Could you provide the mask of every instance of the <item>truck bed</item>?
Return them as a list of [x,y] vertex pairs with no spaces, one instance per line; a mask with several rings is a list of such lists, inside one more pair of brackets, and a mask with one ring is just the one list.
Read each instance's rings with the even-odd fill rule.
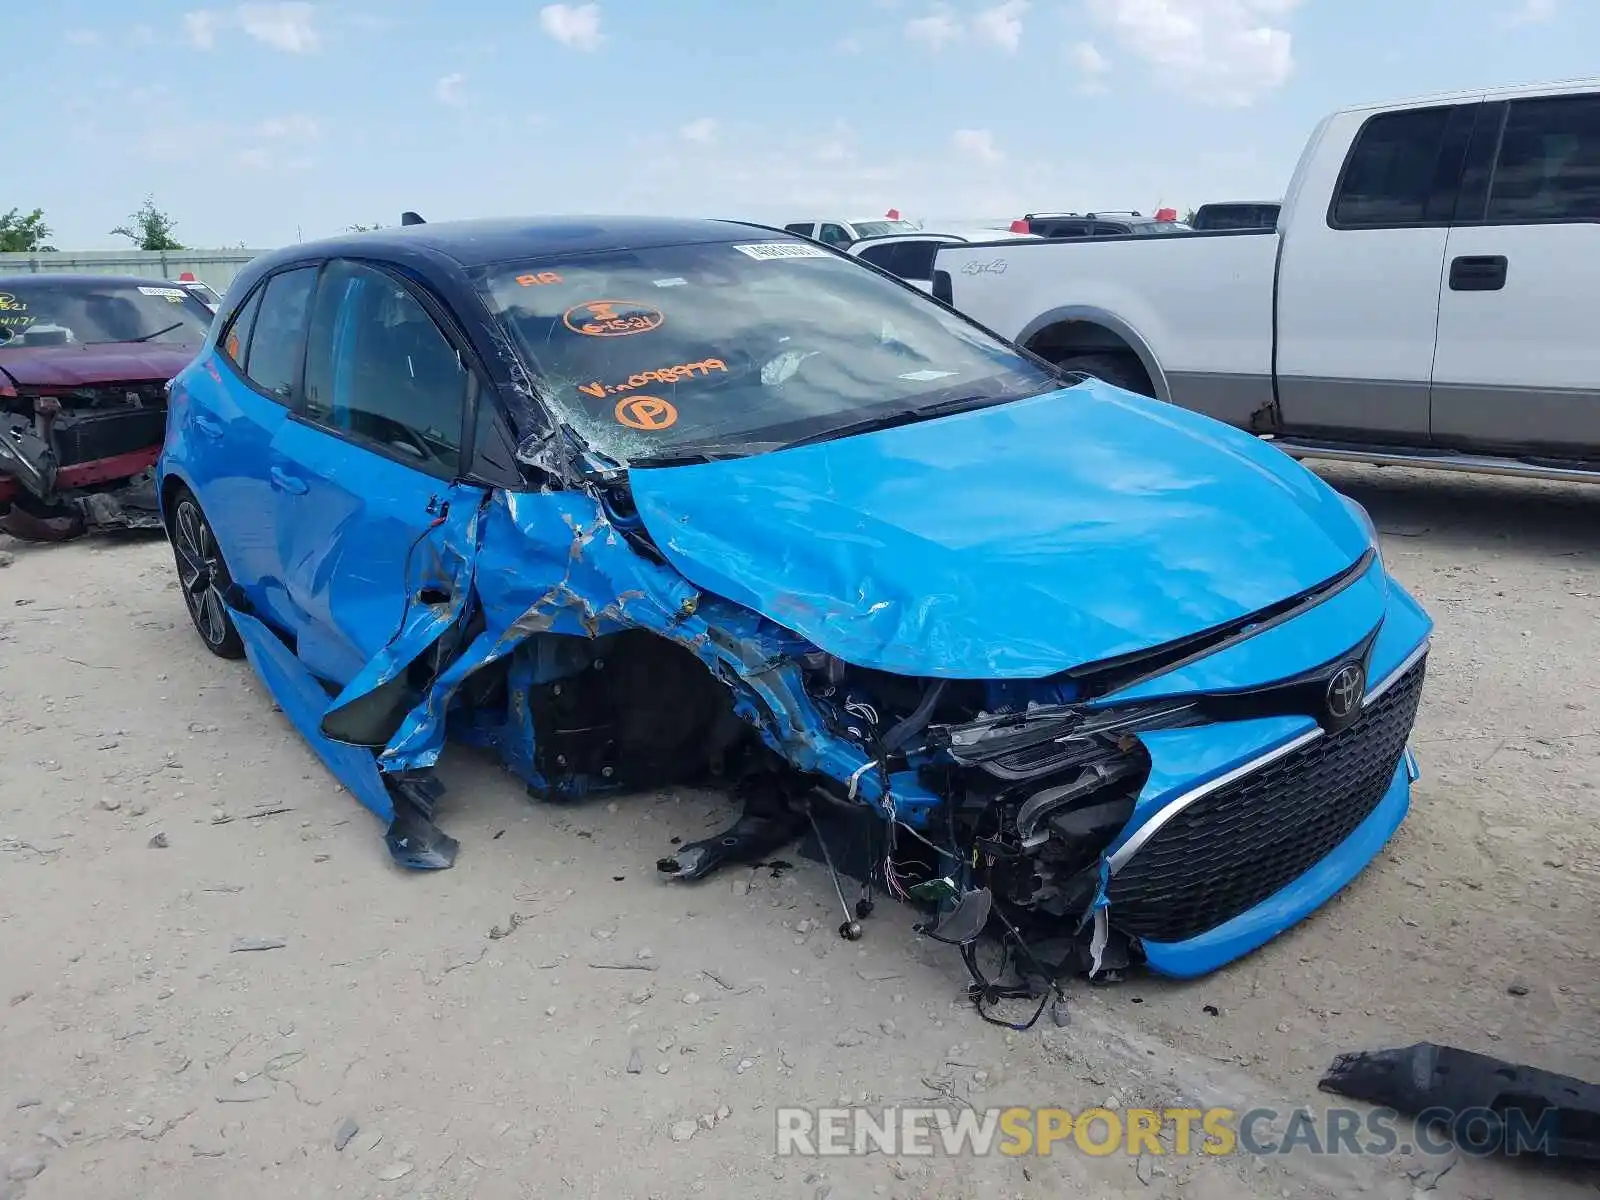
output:
[[1243,426],[1258,407],[1271,401],[1274,278],[1279,239],[1275,230],[1252,230],[1101,239],[963,244],[939,249],[934,269],[948,274],[952,306],[1010,340],[1058,361],[1095,347],[1075,345],[1073,323],[1094,323],[1114,329],[1140,355],[1157,396]]

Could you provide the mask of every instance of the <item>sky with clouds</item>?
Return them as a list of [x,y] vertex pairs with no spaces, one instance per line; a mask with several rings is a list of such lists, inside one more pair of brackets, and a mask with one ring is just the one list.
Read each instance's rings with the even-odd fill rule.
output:
[[1190,207],[1209,200],[1277,197],[1314,122],[1338,106],[1436,92],[1592,74],[1600,24],[1597,0],[809,0],[804,4],[737,5],[707,0],[628,0],[543,4],[533,0],[272,0],[199,7],[196,0],[51,0],[6,14],[7,125],[0,177],[0,209],[43,207],[63,249],[117,246],[108,231],[152,192],[189,246],[269,246],[420,211],[430,219],[543,212],[677,213],[782,220],[875,215],[894,205],[913,217],[1010,217],[1030,209]]

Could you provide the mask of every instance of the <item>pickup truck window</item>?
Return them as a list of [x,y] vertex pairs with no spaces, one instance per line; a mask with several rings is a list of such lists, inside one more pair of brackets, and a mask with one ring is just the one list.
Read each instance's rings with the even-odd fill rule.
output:
[[1600,96],[1586,96],[1514,101],[1509,108],[1491,187],[1486,221],[1501,224],[1552,221],[1600,221]]
[[1418,224],[1428,220],[1428,202],[1434,188],[1436,169],[1453,109],[1449,106],[1384,113],[1369,119],[1361,129],[1344,168],[1332,209],[1333,225],[1339,228],[1377,227]]

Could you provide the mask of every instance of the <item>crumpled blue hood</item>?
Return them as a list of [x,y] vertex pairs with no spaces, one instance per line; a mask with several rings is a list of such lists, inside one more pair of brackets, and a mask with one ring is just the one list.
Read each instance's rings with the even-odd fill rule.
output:
[[1331,488],[1269,444],[1190,412],[1092,382],[1022,401],[801,448],[716,463],[633,471],[630,485],[645,527],[675,568],[697,586],[749,607],[852,665],[911,675],[980,679],[1033,678],[1158,645],[1249,614],[1336,576],[1368,548],[1367,531]]

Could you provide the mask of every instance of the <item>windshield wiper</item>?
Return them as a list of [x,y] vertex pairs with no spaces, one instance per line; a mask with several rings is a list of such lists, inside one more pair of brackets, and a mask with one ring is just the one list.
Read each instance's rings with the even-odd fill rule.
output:
[[752,456],[772,449],[786,448],[789,443],[762,440],[742,443],[714,442],[687,443],[679,447],[668,447],[658,454],[638,456],[628,455],[627,467],[646,469],[657,467],[700,464]]
[[182,327],[185,322],[179,321],[168,326],[148,334],[137,337],[126,339],[128,342],[137,343],[146,342],[154,338]]
[[895,410],[829,428],[783,444],[784,450],[904,425],[1019,398],[1014,396],[998,396],[985,393],[954,398],[922,406]]

